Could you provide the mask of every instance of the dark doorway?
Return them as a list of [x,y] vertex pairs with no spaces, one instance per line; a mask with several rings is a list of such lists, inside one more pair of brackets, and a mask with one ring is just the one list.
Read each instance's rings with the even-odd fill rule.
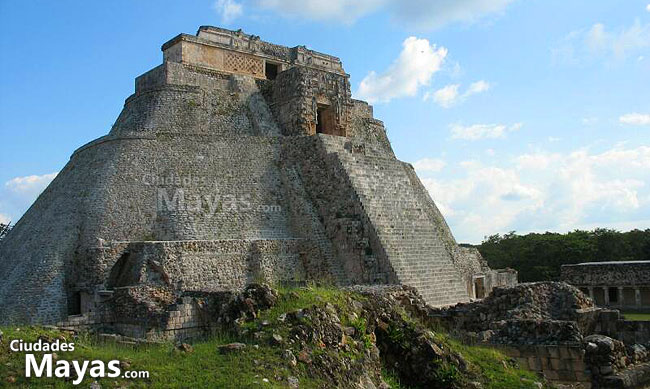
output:
[[68,302],[68,315],[80,315],[81,313],[81,296],[80,292],[71,292],[73,293],[69,293]]
[[335,130],[335,115],[333,110],[330,106],[326,105],[318,105],[317,110],[317,114],[316,133],[319,133],[331,135],[336,135]]
[[618,301],[618,289],[616,288],[609,288],[608,290],[609,302],[612,303],[617,303]]
[[279,65],[267,62],[265,64],[265,73],[266,77],[268,80],[272,80],[276,79],[278,72],[278,66]]
[[475,298],[479,299],[483,299],[485,297],[485,293],[484,278],[477,278],[474,280],[475,292]]

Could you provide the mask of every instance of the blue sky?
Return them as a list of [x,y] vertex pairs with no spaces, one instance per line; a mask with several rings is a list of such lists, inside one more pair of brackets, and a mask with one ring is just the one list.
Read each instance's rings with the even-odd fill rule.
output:
[[398,158],[412,163],[460,241],[478,243],[486,235],[513,231],[567,231],[579,228],[609,227],[624,230],[650,227],[650,0],[637,1],[473,0],[308,0],[110,1],[0,1],[0,220],[17,220],[79,146],[107,133],[133,89],[134,78],[162,62],[161,44],[179,33],[195,33],[199,25],[218,25],[259,35],[261,39],[290,46],[301,45],[340,57],[350,77],[354,96],[373,102],[376,117],[383,120]]

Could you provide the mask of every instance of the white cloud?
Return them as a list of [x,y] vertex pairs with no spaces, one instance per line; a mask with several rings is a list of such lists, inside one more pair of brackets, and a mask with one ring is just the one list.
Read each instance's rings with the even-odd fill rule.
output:
[[646,11],[650,12],[650,5],[649,3],[646,7]]
[[460,94],[459,91],[460,84],[450,84],[442,88],[437,90],[433,93],[427,92],[423,98],[425,101],[431,98],[439,105],[444,108],[448,108],[463,101],[469,96],[487,91],[490,87],[489,83],[483,80],[481,80],[471,84],[464,93]]
[[630,27],[622,28],[617,31],[609,31],[603,23],[596,23],[591,28],[584,30],[577,30],[568,34],[559,45],[552,50],[556,60],[574,64],[594,58],[603,58],[610,62],[623,60],[629,56],[640,52],[650,47],[650,24],[642,24],[637,19]]
[[19,194],[29,195],[34,194],[39,194],[56,176],[58,172],[41,175],[33,175],[21,177],[16,177],[6,182],[5,187],[10,191]]
[[437,48],[435,44],[430,44],[428,40],[409,37],[402,44],[403,48],[399,56],[384,73],[378,74],[374,71],[370,72],[361,82],[355,96],[371,103],[380,102],[387,102],[395,98],[410,96],[415,96],[420,88],[429,84],[434,74],[439,71],[447,53],[447,49],[443,47]]
[[609,227],[650,228],[650,178],[647,173],[650,169],[650,145],[627,149],[621,144],[601,152],[591,152],[587,149],[579,149],[567,154],[541,151],[519,155],[504,166],[486,166],[476,161],[466,161],[460,164],[461,172],[452,178],[426,178],[422,180],[448,221],[456,237],[461,241],[479,242],[484,236],[514,230],[521,232],[538,231],[568,231],[578,228]]
[[504,138],[508,132],[518,131],[523,125],[523,123],[516,123],[509,126],[502,124],[477,124],[466,126],[457,123],[450,126],[452,135],[452,139],[457,139],[472,140]]
[[413,163],[413,166],[417,172],[437,172],[441,170],[446,164],[446,162],[440,159],[423,158]]
[[217,0],[214,6],[221,18],[222,23],[229,24],[237,18],[243,14],[243,6],[239,3],[234,0]]
[[450,23],[456,22],[473,23],[490,14],[503,12],[508,4],[512,3],[515,0],[438,0],[434,1],[428,0],[417,0],[405,2],[397,0],[392,0],[392,8],[395,19],[403,23],[417,28],[426,29],[438,28]]
[[631,113],[619,116],[619,122],[623,124],[634,125],[650,125],[650,114]]
[[483,80],[479,80],[479,81],[472,83],[465,94],[467,96],[480,93],[487,91],[490,87],[489,83]]
[[262,8],[269,9],[289,17],[300,17],[322,21],[334,21],[347,23],[351,23],[363,16],[378,9],[389,2],[386,0],[257,0],[257,5]]
[[58,172],[41,175],[33,175],[20,177],[16,177],[4,183],[0,190],[0,213],[2,213],[2,217],[12,220],[15,224],[17,220],[35,200],[38,196],[56,176]]
[[290,17],[301,17],[315,20],[351,23],[368,14],[381,9],[386,9],[393,19],[399,23],[421,29],[433,29],[455,22],[473,23],[490,14],[502,13],[508,5],[515,0],[414,0],[406,2],[398,0],[256,0],[257,5],[262,8],[271,10]]
[[450,107],[455,104],[458,99],[459,95],[458,89],[460,84],[451,84],[437,90],[431,95],[428,93],[424,95],[424,100],[428,100],[428,98],[432,96],[433,100],[442,107],[446,108]]
[[3,224],[8,224],[11,220],[8,215],[0,214],[0,223]]

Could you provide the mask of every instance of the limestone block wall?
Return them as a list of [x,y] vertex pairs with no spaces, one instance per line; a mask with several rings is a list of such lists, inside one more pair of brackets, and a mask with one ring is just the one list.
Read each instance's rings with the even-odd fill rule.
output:
[[638,311],[650,311],[650,261],[622,261],[618,262],[599,262],[563,265],[561,271],[562,280],[580,288],[584,293],[589,295],[599,306]]
[[[240,289],[249,283],[263,281],[272,283],[305,280],[305,271],[299,255],[303,249],[303,242],[298,239],[229,239],[227,240],[197,240],[111,243],[104,247],[92,250],[96,258],[86,258],[78,264],[83,270],[75,283],[77,288],[90,291],[100,283],[102,289],[111,289],[142,284],[154,284],[183,290],[208,292]],[[83,269],[89,266],[97,266],[93,269]]]
[[357,100],[352,100],[352,108],[348,128],[346,132],[346,136],[362,142],[371,143],[383,147],[388,154],[394,154],[387,136],[383,123],[373,117],[373,113],[372,106],[365,102]]
[[341,164],[336,154],[328,153],[322,139],[329,138],[346,139],[341,137],[323,135],[318,137],[299,137],[291,139],[285,146],[286,169],[293,169],[294,175],[298,179],[311,206],[301,209],[296,209],[298,219],[308,224],[304,228],[317,232],[317,243],[323,252],[330,252],[330,263],[341,271],[332,271],[337,281],[342,284],[354,283],[393,283],[397,282],[383,253],[383,249],[363,208],[363,204],[354,190],[348,173]]
[[[305,245],[310,245],[309,249],[305,248],[304,266],[307,279],[317,279],[337,285],[350,285],[350,278],[340,255],[336,254],[334,243],[330,238],[316,206],[311,200],[297,166],[292,162],[285,161],[283,165],[283,181],[287,191],[288,205],[292,229],[300,237],[304,239]],[[292,148],[294,143],[289,141],[288,148]]]
[[198,38],[185,35],[180,35],[175,42],[164,49],[164,58],[165,62],[177,62],[205,68],[228,72],[253,76],[259,78],[265,78],[265,64],[264,59],[241,50],[227,49],[219,45],[215,45]]
[[335,73],[344,74],[340,58],[310,50],[303,46],[298,46],[291,48],[263,41],[257,36],[244,33],[240,30],[235,31],[209,26],[201,26],[196,35],[180,34],[167,42],[162,46],[164,61],[182,63],[203,68],[251,76],[261,79],[266,78],[265,64],[269,62],[278,66],[281,71],[296,65]]
[[135,79],[135,90],[136,94],[163,87],[166,85],[174,85],[197,86],[207,90],[216,89],[227,90],[231,75],[226,73],[214,70],[206,69],[170,61],[162,64],[141,75]]
[[272,87],[267,99],[277,122],[283,130],[283,135],[312,135],[316,133],[317,111],[319,106],[328,106],[334,118],[334,123],[331,134],[345,136],[352,109],[351,96],[348,76],[309,68],[294,67],[279,74]]
[[[330,177],[326,182],[346,181],[350,200],[360,202],[357,212],[364,237],[369,241],[369,249],[378,272],[385,276],[386,282],[398,282],[416,287],[428,303],[434,305],[444,305],[468,300],[468,295],[460,274],[454,266],[452,258],[439,231],[439,226],[434,223],[435,217],[428,213],[428,209],[416,194],[420,187],[414,186],[407,170],[409,166],[396,159],[381,146],[364,143],[356,143],[352,140],[336,136],[320,135],[318,139],[329,158],[326,165],[311,167],[313,173],[329,168],[333,175],[338,173],[338,177]],[[339,203],[328,198],[323,207]]]
[[[0,245],[0,273],[2,277],[0,284],[0,323],[27,323],[37,319],[44,323],[53,323],[65,316],[67,309],[66,287],[70,276],[75,270],[71,265],[85,227],[89,221],[86,217],[102,210],[97,194],[109,185],[107,174],[97,174],[97,172],[108,172],[111,168],[108,162],[117,150],[109,146],[102,155],[93,151],[79,156],[65,166],[19,221]],[[88,188],[90,182],[94,188]]]
[[516,359],[520,367],[540,373],[553,384],[558,384],[573,385],[572,387],[578,389],[588,389],[592,387],[591,380],[591,374],[585,362],[585,352],[582,345],[551,345],[509,346],[501,346],[502,351],[511,357]]
[[641,344],[650,345],[650,321],[633,321],[624,319],[618,310],[606,309],[600,309],[599,314],[595,321],[596,325],[593,331],[595,333],[606,335],[630,345],[635,344]]
[[622,261],[618,262],[596,262],[562,266],[562,280],[573,285],[580,286],[585,286],[589,285],[598,286],[631,286],[635,285],[644,286],[650,286],[650,261]]

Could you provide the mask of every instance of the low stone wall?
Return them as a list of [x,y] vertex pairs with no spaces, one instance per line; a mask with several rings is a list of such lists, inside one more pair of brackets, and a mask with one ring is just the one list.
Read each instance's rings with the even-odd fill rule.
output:
[[581,344],[576,345],[556,345],[502,346],[499,347],[505,354],[517,360],[520,367],[531,370],[544,375],[548,381],[554,384],[571,384],[576,389],[587,389],[591,388],[591,374],[584,360],[585,352]]
[[206,315],[205,308],[206,310],[204,299],[188,296],[184,296],[174,305],[167,310],[162,318],[160,327],[148,328],[142,324],[122,323],[118,322],[113,324],[115,332],[131,337],[138,338],[143,338],[149,340],[181,340],[209,335],[215,329],[214,325]]
[[627,344],[641,344],[650,345],[650,321],[633,321],[621,320],[617,322],[617,329],[616,338]]
[[213,314],[226,302],[233,296],[233,292],[199,293],[178,297],[171,295],[165,296],[161,299],[155,296],[165,293],[159,289],[155,289],[143,287],[127,287],[116,289],[109,301],[109,305],[100,311],[70,316],[64,321],[59,322],[56,326],[76,330],[90,330],[100,333],[106,332],[149,341],[181,340],[200,337],[213,333],[218,323],[214,318],[220,316]]
[[609,336],[630,345],[635,344],[642,344],[650,347],[650,321],[632,321],[622,319],[619,310],[608,310],[602,309],[599,314],[596,326],[592,332]]

